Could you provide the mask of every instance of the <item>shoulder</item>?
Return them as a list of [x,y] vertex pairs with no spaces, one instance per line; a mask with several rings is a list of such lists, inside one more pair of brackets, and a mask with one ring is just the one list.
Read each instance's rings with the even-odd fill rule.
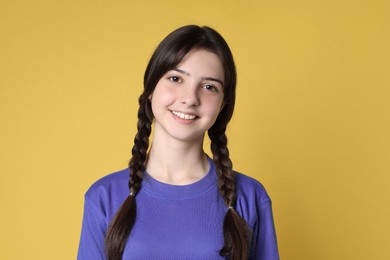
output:
[[271,200],[266,190],[262,184],[257,180],[241,173],[236,172],[236,189],[237,199],[235,208],[240,215],[245,219],[252,229],[254,229],[256,224],[262,218],[268,215],[271,211]]
[[269,196],[264,186],[257,180],[252,177],[246,175],[242,173],[236,172],[235,171],[236,181],[236,188],[237,196],[238,200],[243,199],[251,201],[254,200],[258,206],[260,206],[271,201]]
[[112,209],[108,209],[107,206],[116,207],[122,203],[124,199],[128,196],[129,192],[128,186],[129,176],[129,169],[123,169],[125,170],[118,171],[105,176],[101,178],[91,185],[85,194],[85,198],[86,202],[93,204],[101,210],[108,211],[112,211]]
[[98,193],[111,190],[111,189],[118,188],[124,185],[127,185],[127,181],[129,180],[129,169],[123,169],[123,170],[112,173],[105,176],[101,178],[91,185],[91,186],[86,193],[86,197],[93,196]]

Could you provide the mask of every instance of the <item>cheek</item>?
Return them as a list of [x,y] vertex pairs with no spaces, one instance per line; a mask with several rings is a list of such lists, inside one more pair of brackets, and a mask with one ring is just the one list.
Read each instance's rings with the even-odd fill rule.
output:
[[206,106],[207,111],[215,117],[217,117],[222,109],[223,109],[223,98],[218,98],[212,97],[214,98],[209,98],[205,100],[204,99],[204,104],[207,104],[207,108]]
[[[164,89],[161,85],[160,87],[156,87],[156,88],[151,98],[152,109],[154,110],[160,108],[160,109],[171,104],[172,103],[174,99],[172,93],[171,93],[168,91],[164,90]],[[157,111],[152,111],[155,112]]]

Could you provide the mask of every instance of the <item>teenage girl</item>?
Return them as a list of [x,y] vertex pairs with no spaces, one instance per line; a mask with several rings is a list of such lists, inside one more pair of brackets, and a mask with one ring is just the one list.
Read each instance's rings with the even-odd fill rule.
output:
[[[232,170],[225,131],[233,113],[235,103],[236,71],[231,51],[222,36],[211,28],[192,25],[182,27],[172,32],[159,44],[147,66],[144,78],[144,90],[139,99],[138,123],[129,168],[109,175],[96,182],[86,193],[82,231],[78,254],[78,260],[156,259],[225,259],[238,260],[245,259],[268,260],[279,259],[270,199],[262,185],[258,181]],[[212,159],[203,151],[203,143],[206,131],[211,141]],[[149,148],[149,138],[153,124],[153,141]]]

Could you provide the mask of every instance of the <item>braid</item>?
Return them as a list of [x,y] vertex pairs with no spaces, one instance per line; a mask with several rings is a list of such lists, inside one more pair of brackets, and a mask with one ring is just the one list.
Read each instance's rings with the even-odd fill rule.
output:
[[218,185],[219,191],[225,202],[228,208],[228,210],[225,216],[223,225],[224,241],[224,245],[220,252],[222,256],[230,255],[230,260],[242,260],[247,259],[249,255],[250,235],[250,231],[247,224],[244,219],[240,217],[233,207],[236,202],[236,186],[235,177],[232,168],[232,162],[229,156],[229,151],[227,147],[227,138],[225,133],[226,127],[217,132],[209,130],[209,136],[211,140],[211,150],[213,154],[213,160],[215,164],[218,177]]
[[141,95],[139,99],[140,107],[138,113],[138,122],[137,127],[138,131],[134,139],[134,144],[132,150],[132,157],[129,163],[130,173],[129,188],[130,194],[123,203],[114,217],[107,232],[105,242],[108,260],[118,260],[122,259],[123,252],[129,235],[135,222],[136,216],[136,201],[135,196],[140,190],[143,177],[143,173],[145,169],[145,164],[149,142],[149,138],[151,131],[152,117],[150,107],[150,102]]
[[235,190],[235,177],[232,171],[232,162],[229,156],[229,151],[227,147],[227,138],[225,133],[223,133],[218,136],[213,137],[211,140],[211,150],[213,154],[213,159],[217,169],[218,181],[218,187],[221,194],[227,206],[232,206],[235,202],[236,197]]
[[129,163],[129,167],[131,171],[129,183],[130,194],[135,196],[139,191],[141,187],[142,177],[143,179],[143,173],[145,169],[145,163],[148,149],[149,145],[149,138],[151,131],[152,118],[150,110],[150,103],[151,102],[147,101],[143,104],[141,95],[140,100],[140,108],[138,112],[138,120],[137,127],[138,131],[134,139],[134,144],[132,150],[132,157]]

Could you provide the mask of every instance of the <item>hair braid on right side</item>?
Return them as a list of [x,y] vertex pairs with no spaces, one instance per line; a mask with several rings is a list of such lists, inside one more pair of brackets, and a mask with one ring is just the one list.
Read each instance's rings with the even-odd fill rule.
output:
[[225,216],[223,225],[224,241],[224,245],[220,252],[222,256],[230,255],[230,260],[243,260],[248,258],[250,249],[250,241],[251,233],[245,220],[238,214],[234,208],[236,201],[236,182],[233,170],[232,169],[232,162],[229,155],[229,151],[227,145],[227,138],[225,133],[226,127],[217,132],[213,131],[209,131],[209,136],[211,140],[211,150],[213,154],[213,160],[215,164],[218,177],[218,185],[219,191],[225,202],[228,208]]
[[105,244],[107,253],[108,260],[121,260],[128,237],[130,234],[136,218],[136,209],[137,209],[135,196],[140,191],[141,187],[149,143],[149,138],[151,131],[152,117],[149,100],[144,98],[142,94],[139,99],[140,107],[138,111],[138,118],[137,129],[138,131],[134,139],[134,144],[132,150],[132,157],[129,163],[130,173],[129,186],[130,194],[120,207],[109,226],[106,236]]
[[147,152],[149,145],[149,137],[151,133],[151,128],[153,117],[151,113],[150,104],[149,100],[144,100],[142,95],[139,100],[140,106],[138,113],[137,133],[134,139],[134,144],[132,150],[132,157],[129,162],[130,176],[129,184],[130,194],[134,196],[138,193],[141,187],[142,177],[143,179],[143,173],[145,169],[145,163],[147,156]]

